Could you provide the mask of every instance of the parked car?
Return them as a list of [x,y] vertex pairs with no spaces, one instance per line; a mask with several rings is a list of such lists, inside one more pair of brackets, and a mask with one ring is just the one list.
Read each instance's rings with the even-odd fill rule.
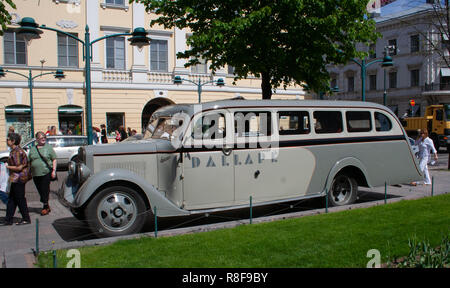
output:
[[[57,136],[47,136],[47,143],[53,147],[57,156],[57,163],[58,169],[63,168],[67,168],[69,162],[76,160],[78,152],[78,148],[81,146],[87,145],[87,136],[65,135],[59,135]],[[23,144],[22,148],[28,153],[30,149],[35,143],[35,138]],[[9,150],[4,151],[0,152],[0,162],[6,162],[9,156]]]
[[413,153],[416,156],[414,157],[418,157],[419,149],[417,145],[415,145],[415,140],[409,137],[408,138],[409,142],[411,146]]

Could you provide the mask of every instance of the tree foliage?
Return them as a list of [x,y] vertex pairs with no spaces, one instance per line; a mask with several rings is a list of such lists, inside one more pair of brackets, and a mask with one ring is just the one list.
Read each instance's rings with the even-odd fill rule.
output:
[[0,35],[3,35],[3,32],[7,29],[7,25],[11,23],[11,20],[12,18],[6,7],[5,2],[11,7],[11,8],[16,9],[16,7],[12,0],[1,0],[0,5],[0,22],[1,24]]
[[355,44],[360,43],[368,44],[376,41],[375,23],[367,17],[366,6],[369,0],[176,0],[134,0],[145,5],[147,11],[152,11],[160,16],[151,22],[151,26],[158,24],[166,28],[187,28],[193,33],[187,40],[189,47],[185,52],[178,53],[177,57],[189,59],[185,66],[197,65],[200,58],[207,59],[213,72],[227,65],[234,66],[235,81],[253,75],[262,79],[263,99],[270,99],[273,89],[295,83],[316,91],[328,89],[329,75],[326,68],[326,64],[345,64],[350,58],[362,56],[361,52],[356,51]]

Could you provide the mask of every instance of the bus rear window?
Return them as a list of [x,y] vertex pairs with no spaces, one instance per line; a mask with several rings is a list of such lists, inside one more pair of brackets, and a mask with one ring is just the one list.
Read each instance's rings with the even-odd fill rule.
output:
[[340,133],[343,131],[342,116],[341,111],[315,111],[313,114],[314,118],[314,122],[315,132],[319,134],[328,133]]
[[371,116],[370,112],[356,111],[347,111],[349,112],[346,112],[347,132],[368,132],[372,130],[371,117]]
[[375,112],[375,121],[376,131],[381,132],[386,131],[390,131],[392,128],[392,124],[391,122],[387,116],[381,113],[377,112]]

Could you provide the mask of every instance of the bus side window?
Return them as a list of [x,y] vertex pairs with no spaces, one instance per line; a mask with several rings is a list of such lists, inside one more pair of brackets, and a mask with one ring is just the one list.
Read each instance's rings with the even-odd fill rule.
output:
[[249,137],[266,136],[270,136],[272,132],[271,125],[271,111],[262,112],[244,111],[239,111],[234,114],[235,126],[235,135],[238,137]]
[[341,111],[315,111],[313,114],[314,120],[315,132],[319,134],[328,133],[340,133],[343,131],[342,116]]
[[381,132],[386,131],[390,131],[392,128],[392,124],[391,122],[387,116],[381,113],[377,112],[375,112],[375,121],[376,131]]
[[371,116],[370,112],[366,111],[347,111],[346,113],[347,129],[348,132],[368,132],[372,130]]
[[289,135],[306,134],[310,133],[309,116],[308,112],[304,111],[279,111],[278,114],[278,119],[279,135]]

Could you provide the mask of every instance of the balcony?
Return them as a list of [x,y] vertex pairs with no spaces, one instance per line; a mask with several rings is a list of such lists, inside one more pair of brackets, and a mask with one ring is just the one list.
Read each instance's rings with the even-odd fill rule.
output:
[[431,84],[425,83],[425,86],[423,86],[423,92],[434,91],[450,91],[450,83],[445,83],[446,82],[442,83],[429,83]]

